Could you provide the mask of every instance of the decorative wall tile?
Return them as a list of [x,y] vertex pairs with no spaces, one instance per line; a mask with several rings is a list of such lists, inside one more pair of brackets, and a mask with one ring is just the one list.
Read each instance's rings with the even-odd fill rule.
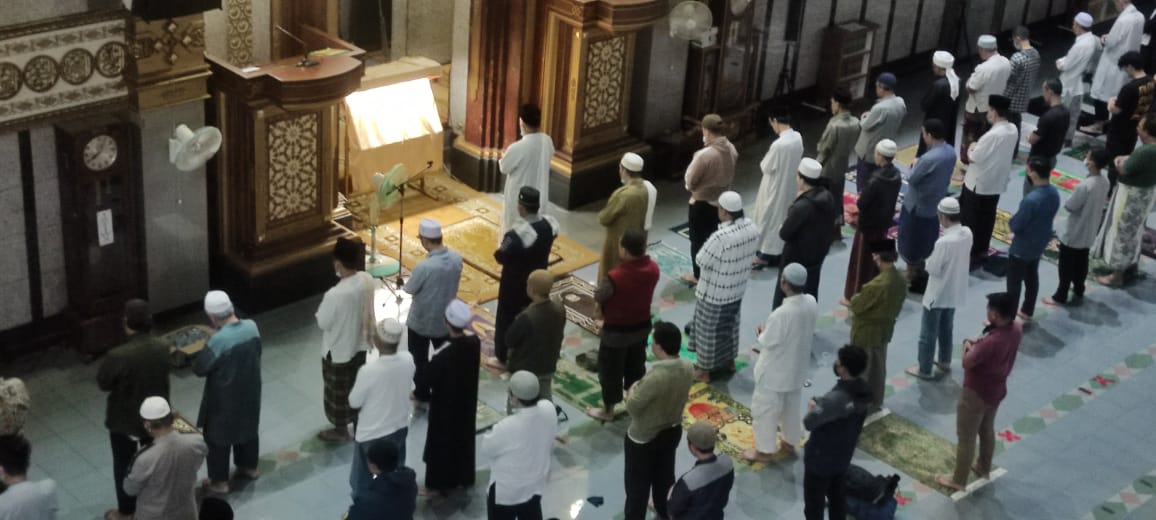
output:
[[272,120],[268,126],[268,162],[269,166],[268,177],[268,221],[273,222],[313,210],[318,204],[317,172],[319,165],[319,116],[315,114],[296,115]]
[[253,64],[253,10],[250,0],[225,0],[222,8],[225,14],[227,21],[226,39],[227,43],[227,60],[234,66],[243,67]]
[[623,85],[625,80],[626,56],[627,43],[625,36],[617,36],[609,39],[590,43],[587,60],[585,99],[583,110],[583,128],[591,128],[618,121],[623,105]]

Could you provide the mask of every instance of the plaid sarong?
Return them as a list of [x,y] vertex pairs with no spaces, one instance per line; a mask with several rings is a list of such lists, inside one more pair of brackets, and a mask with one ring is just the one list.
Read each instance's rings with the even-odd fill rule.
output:
[[365,364],[366,356],[365,351],[360,351],[347,363],[332,363],[328,353],[322,360],[322,371],[324,386],[324,397],[323,401],[325,414],[328,420],[336,427],[343,428],[356,420],[357,412],[349,406],[349,394],[354,384],[359,368]]
[[696,369],[710,371],[731,367],[738,354],[739,324],[739,314],[741,310],[742,300],[724,304],[713,304],[700,299],[696,303],[693,321],[692,339],[695,345],[697,358]]

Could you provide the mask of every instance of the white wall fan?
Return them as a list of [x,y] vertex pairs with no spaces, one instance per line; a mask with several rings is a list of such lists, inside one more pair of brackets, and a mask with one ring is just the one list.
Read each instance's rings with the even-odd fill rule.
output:
[[222,145],[222,134],[218,128],[210,126],[203,127],[195,131],[190,129],[187,125],[181,124],[175,129],[169,141],[169,160],[179,171],[186,172],[193,171],[202,166],[215,155]]
[[705,46],[713,45],[717,37],[717,28],[713,27],[713,16],[709,7],[703,2],[696,0],[687,0],[679,3],[672,10],[669,16],[670,37],[691,41],[696,41]]

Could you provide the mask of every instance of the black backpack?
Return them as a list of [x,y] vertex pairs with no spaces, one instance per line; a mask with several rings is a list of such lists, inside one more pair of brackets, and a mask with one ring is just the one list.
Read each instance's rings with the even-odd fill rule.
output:
[[845,486],[847,495],[870,504],[877,505],[882,503],[894,496],[900,479],[898,475],[893,474],[889,476],[875,475],[860,467],[852,464],[847,470],[845,478]]

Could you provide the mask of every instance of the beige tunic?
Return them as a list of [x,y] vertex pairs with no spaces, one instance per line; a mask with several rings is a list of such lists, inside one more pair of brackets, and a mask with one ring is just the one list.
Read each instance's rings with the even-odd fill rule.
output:
[[605,207],[598,213],[599,223],[606,228],[597,282],[601,283],[608,271],[620,263],[619,252],[619,242],[623,234],[630,229],[643,230],[648,207],[648,191],[641,179],[633,179],[613,192]]

